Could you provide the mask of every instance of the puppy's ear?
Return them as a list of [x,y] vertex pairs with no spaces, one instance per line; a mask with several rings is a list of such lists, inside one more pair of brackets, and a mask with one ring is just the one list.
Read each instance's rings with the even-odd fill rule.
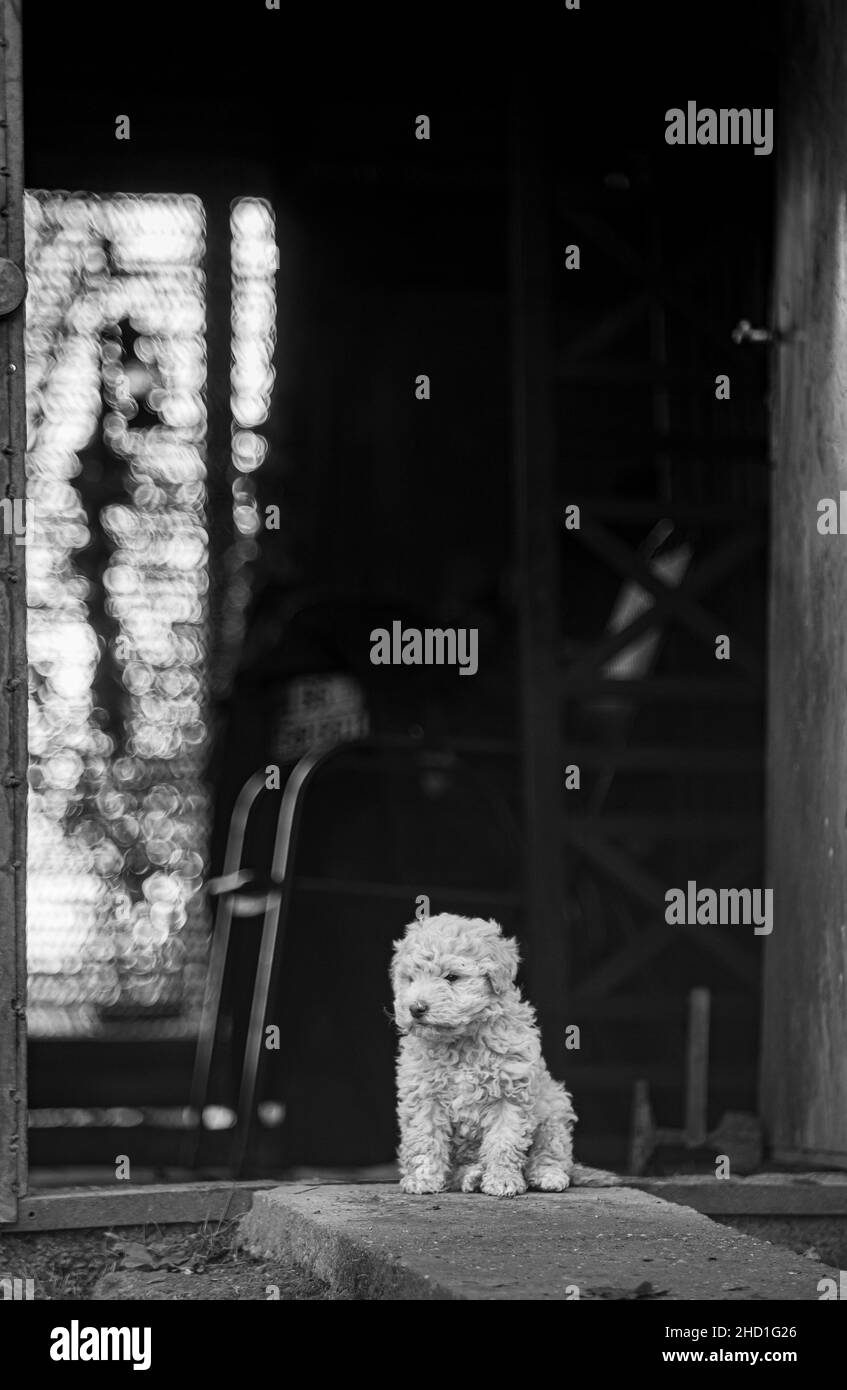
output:
[[503,995],[515,981],[520,958],[517,943],[514,939],[500,936],[491,943],[486,960],[486,974],[495,993]]
[[400,961],[410,937],[427,923],[428,919],[422,919],[415,918],[405,926],[403,936],[395,940],[392,944],[392,958],[390,966],[390,975],[392,987],[396,988],[396,977]]
[[396,990],[398,969],[405,944],[405,937],[393,941],[392,955],[389,972],[392,989]]

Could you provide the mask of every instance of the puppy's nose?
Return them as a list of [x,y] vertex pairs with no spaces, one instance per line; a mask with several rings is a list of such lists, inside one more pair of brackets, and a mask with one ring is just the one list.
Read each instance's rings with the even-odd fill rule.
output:
[[410,1006],[410,1013],[416,1020],[421,1018],[428,1012],[428,1004],[424,1002],[418,1002]]

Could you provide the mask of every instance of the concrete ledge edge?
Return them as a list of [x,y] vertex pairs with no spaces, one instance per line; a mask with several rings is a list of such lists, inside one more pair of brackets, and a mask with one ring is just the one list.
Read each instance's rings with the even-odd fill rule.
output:
[[288,1259],[323,1280],[335,1294],[345,1298],[376,1301],[421,1300],[456,1300],[460,1297],[448,1288],[410,1269],[399,1259],[393,1259],[361,1238],[351,1238],[283,1203],[274,1202],[271,1215],[266,1193],[256,1192],[251,1210],[241,1219],[239,1241],[251,1254]]

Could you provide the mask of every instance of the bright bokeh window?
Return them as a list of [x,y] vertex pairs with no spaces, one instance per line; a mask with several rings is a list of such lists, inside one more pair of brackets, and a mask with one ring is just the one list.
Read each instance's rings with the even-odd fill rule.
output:
[[194,196],[88,196],[33,191],[26,196],[28,489],[35,525],[27,547],[30,755],[28,898],[30,1031],[35,1035],[97,1033],[119,1020],[124,1028],[154,1021],[159,1034],[190,1029],[202,986],[208,931],[203,888],[210,803],[200,775],[207,752],[207,587],[204,212]]
[[[211,804],[202,776],[209,743],[209,570],[206,477],[206,223],[201,200],[189,195],[86,195],[32,191],[26,194],[28,480],[27,551],[30,759],[28,878],[29,1025],[32,1036],[100,1034],[112,1027],[162,1036],[190,1033],[196,1025],[204,981],[209,922],[203,890]],[[261,525],[254,475],[267,457],[266,425],[274,382],[277,251],[273,211],[262,198],[238,198],[232,203],[229,230],[231,263],[230,478],[232,497],[232,543],[224,556],[218,651],[218,693],[227,692],[237,663]]]

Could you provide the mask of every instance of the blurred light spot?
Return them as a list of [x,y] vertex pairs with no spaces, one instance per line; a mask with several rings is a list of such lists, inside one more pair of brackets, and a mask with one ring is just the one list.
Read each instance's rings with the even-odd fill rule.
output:
[[266,201],[255,198],[239,198],[232,203],[230,216],[232,285],[231,292],[231,474],[233,497],[233,543],[224,558],[225,571],[231,576],[222,605],[222,650],[218,694],[223,694],[231,682],[244,636],[246,611],[252,592],[250,565],[258,553],[257,537],[263,525],[255,497],[248,489],[249,477],[263,465],[268,452],[268,441],[259,429],[268,420],[275,377],[273,363],[276,341],[277,302],[275,280],[278,264],[274,213]]
[[264,1101],[257,1105],[257,1114],[260,1124],[267,1128],[278,1128],[282,1126],[285,1120],[286,1108],[282,1102]]
[[234,1128],[237,1122],[237,1114],[232,1110],[223,1106],[208,1106],[203,1109],[202,1116],[203,1127],[208,1130],[225,1130]]

